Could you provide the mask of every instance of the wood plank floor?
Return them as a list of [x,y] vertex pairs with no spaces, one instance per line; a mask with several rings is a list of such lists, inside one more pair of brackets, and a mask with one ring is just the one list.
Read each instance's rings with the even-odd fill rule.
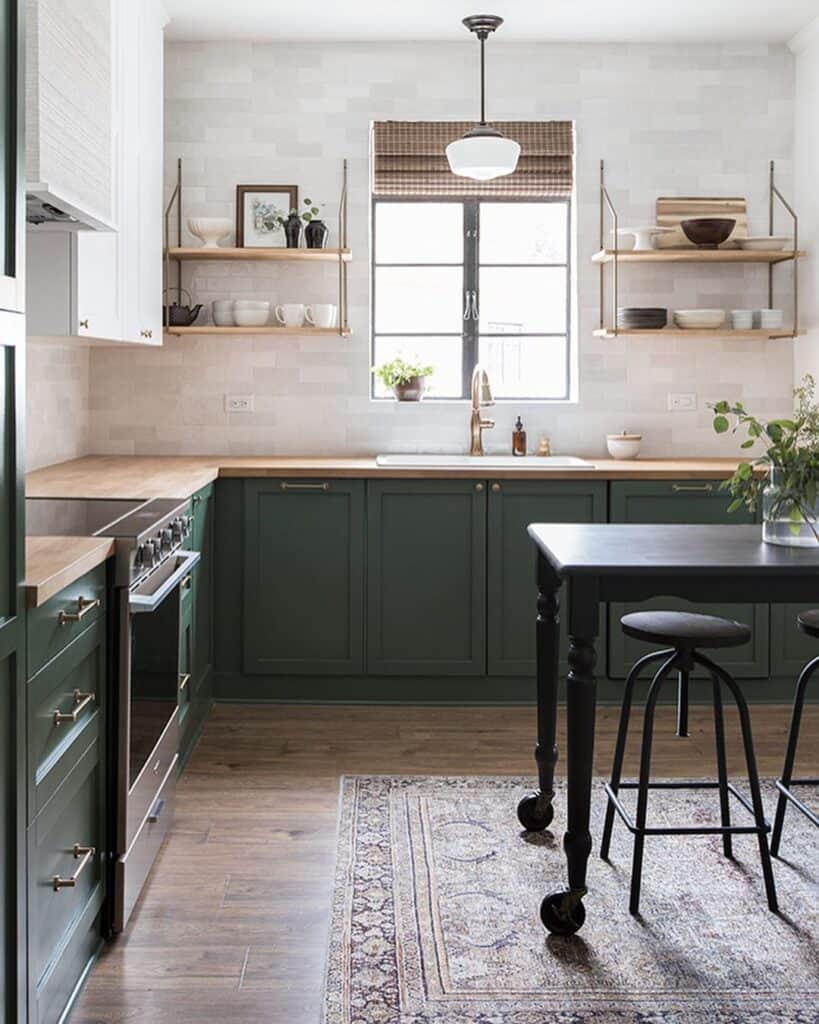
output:
[[[344,773],[435,774],[532,774],[533,711],[526,708],[321,707],[221,705],[216,707],[180,783],[176,822],[126,934],[110,945],[96,965],[71,1018],[72,1024],[261,1024],[319,1024],[328,914],[334,861],[338,779]],[[656,776],[714,775],[710,708],[691,708],[691,738],[680,741],[673,736],[673,708],[659,708],[653,769]],[[752,709],[760,772],[774,777],[780,770],[790,710],[770,705]],[[609,771],[617,710],[599,709],[596,773]],[[819,728],[819,707],[810,707],[804,718],[801,773],[819,774],[819,748],[808,740]],[[728,711],[729,770],[740,774],[743,768],[736,717]],[[637,731],[634,727],[628,768],[634,771]],[[510,807],[510,829],[516,827]]]

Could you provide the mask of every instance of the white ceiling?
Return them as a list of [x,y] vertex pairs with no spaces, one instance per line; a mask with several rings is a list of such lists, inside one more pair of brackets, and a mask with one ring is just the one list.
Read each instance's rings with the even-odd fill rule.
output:
[[411,40],[459,41],[467,35],[459,19],[473,13],[496,13],[507,19],[498,37],[510,41],[548,40],[559,41],[640,41],[711,42],[758,41],[785,42],[819,15],[819,0],[490,0],[486,4],[451,0],[231,0],[163,0],[171,21],[166,33],[176,39],[252,39],[262,41],[310,41]]

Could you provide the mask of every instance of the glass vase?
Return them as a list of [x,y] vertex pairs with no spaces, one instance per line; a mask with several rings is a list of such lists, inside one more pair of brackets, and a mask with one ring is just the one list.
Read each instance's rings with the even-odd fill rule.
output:
[[811,547],[819,545],[819,499],[810,504],[803,498],[796,499],[790,491],[784,491],[786,473],[782,468],[771,467],[768,484],[763,492],[762,504],[763,514],[763,542],[784,546]]

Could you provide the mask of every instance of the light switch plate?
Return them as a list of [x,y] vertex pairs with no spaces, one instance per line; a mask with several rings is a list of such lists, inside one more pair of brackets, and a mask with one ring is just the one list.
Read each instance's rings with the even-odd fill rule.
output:
[[669,411],[696,411],[697,407],[697,393],[667,393],[667,407]]
[[254,395],[241,395],[225,394],[224,401],[225,411],[229,413],[249,413],[254,411]]

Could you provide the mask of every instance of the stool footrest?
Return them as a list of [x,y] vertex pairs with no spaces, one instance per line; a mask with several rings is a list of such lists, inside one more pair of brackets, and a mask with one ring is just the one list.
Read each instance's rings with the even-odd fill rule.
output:
[[778,789],[784,796],[789,801],[816,826],[819,827],[819,817],[801,800],[789,789],[793,786],[814,786],[819,785],[819,778],[799,778],[791,780],[788,787],[780,780],[775,781]]
[[[610,784],[606,781],[604,788],[610,801],[628,830],[635,835],[714,835],[767,834],[770,830],[770,826],[766,821],[764,828],[754,826],[712,826],[694,827],[678,826],[638,828]],[[719,783],[710,781],[694,782],[672,781],[662,781],[648,783],[648,789],[719,789]],[[754,811],[751,802],[729,782],[726,788],[753,817]],[[620,782],[618,789],[637,789],[639,785],[637,782]]]

